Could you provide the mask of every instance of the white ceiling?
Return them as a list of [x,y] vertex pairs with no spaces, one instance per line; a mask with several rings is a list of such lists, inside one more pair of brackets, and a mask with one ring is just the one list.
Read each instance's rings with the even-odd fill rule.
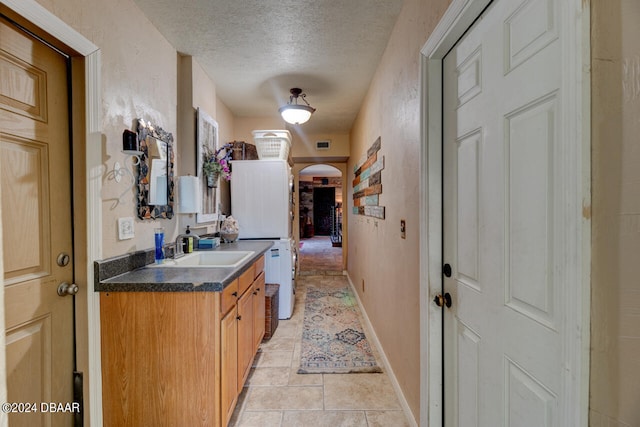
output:
[[181,53],[193,56],[215,82],[218,96],[237,117],[262,117],[277,116],[277,109],[288,101],[290,87],[301,87],[306,94],[308,102],[317,109],[310,121],[300,127],[306,132],[313,133],[349,132],[386,45],[402,5],[402,0],[192,0],[185,1],[166,0],[134,0],[160,31]]

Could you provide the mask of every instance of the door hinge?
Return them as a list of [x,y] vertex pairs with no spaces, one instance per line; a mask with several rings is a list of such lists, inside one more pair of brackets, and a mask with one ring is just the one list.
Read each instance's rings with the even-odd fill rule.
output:
[[78,371],[73,371],[73,400],[79,404],[79,411],[74,413],[74,421],[73,423],[74,427],[83,427],[83,373]]

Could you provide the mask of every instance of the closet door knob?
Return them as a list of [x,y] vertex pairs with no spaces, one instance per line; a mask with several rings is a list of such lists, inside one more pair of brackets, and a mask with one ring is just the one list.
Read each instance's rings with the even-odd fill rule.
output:
[[450,294],[449,293],[445,293],[444,295],[440,294],[436,295],[434,299],[434,303],[439,307],[443,307],[445,306],[448,308],[450,308],[452,304],[452,299]]

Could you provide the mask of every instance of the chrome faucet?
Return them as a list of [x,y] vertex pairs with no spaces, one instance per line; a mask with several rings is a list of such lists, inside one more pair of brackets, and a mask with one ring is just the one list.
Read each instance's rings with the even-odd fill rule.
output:
[[192,233],[191,232],[188,225],[186,233],[181,234],[176,237],[175,243],[175,247],[174,258],[178,258],[184,256],[183,243],[184,239],[192,238],[196,241],[200,241],[200,237],[196,234]]

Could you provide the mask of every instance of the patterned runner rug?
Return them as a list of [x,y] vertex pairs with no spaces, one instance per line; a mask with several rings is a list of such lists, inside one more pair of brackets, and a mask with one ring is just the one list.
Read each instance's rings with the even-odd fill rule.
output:
[[355,298],[345,276],[327,276],[316,283],[307,285],[302,339],[300,368],[297,373],[375,373],[382,372],[381,368],[377,365],[375,357],[365,335],[360,319],[360,311]]

